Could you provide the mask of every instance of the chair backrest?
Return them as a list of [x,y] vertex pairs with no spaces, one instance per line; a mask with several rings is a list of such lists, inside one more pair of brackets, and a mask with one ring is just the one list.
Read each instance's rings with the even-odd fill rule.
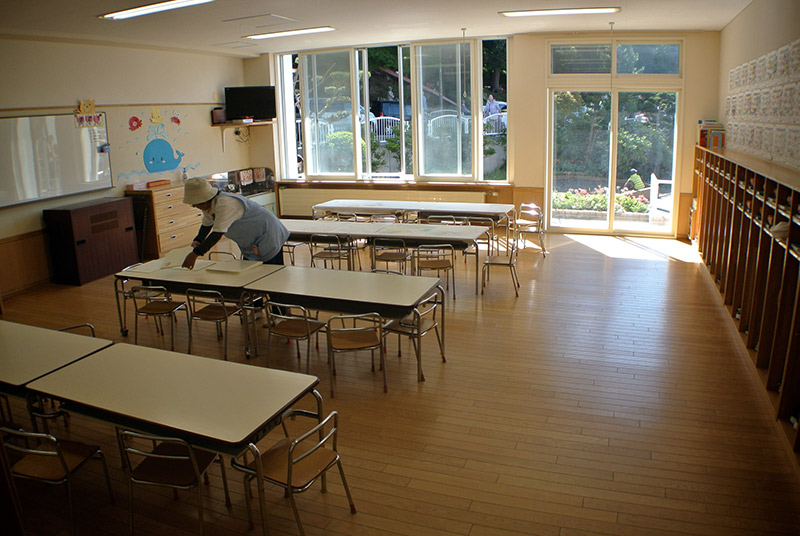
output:
[[[118,429],[117,433],[120,450],[124,464],[132,481],[139,483],[154,484],[171,487],[188,488],[199,484],[201,472],[193,448],[185,441],[181,439]],[[169,475],[168,464],[179,465],[185,468],[190,467],[194,475],[194,482],[187,482],[183,479],[171,481]],[[158,471],[136,471],[147,461]]]
[[[0,428],[0,442],[4,451],[5,459],[13,459],[20,456],[10,457],[9,451],[26,458],[26,470],[24,474],[13,473],[19,477],[54,483],[62,483],[68,478],[70,471],[63,455],[58,438],[46,433],[27,432],[22,429]],[[41,470],[36,469],[36,464],[42,464]],[[55,457],[58,461],[54,462]]]
[[271,321],[275,323],[285,320],[300,320],[308,323],[310,317],[306,308],[300,305],[283,303],[272,301],[267,301],[265,306],[267,317],[267,322]]
[[[115,290],[118,294],[122,294],[125,298],[129,298],[129,290],[125,288],[125,284],[128,282],[128,278],[115,278],[114,282]],[[142,265],[144,263],[136,263],[122,269],[121,272],[131,270]]]
[[90,337],[95,337],[95,330],[94,326],[90,323],[83,323],[80,324],[69,326],[58,329],[58,331],[67,332],[71,332],[85,329],[90,331]]
[[232,252],[220,251],[209,251],[208,256],[209,260],[236,260],[237,256]]
[[[338,421],[338,412],[332,411],[328,416],[312,428],[293,440],[289,448],[287,479],[287,483],[292,483],[293,467],[308,457],[321,448],[325,447],[332,451],[337,452]],[[322,474],[330,465],[326,467],[316,467],[316,475],[310,476],[310,480],[314,480]],[[329,447],[326,445],[330,443]]]
[[435,258],[448,259],[454,259],[455,255],[454,247],[450,244],[425,244],[423,245],[419,245],[414,251],[415,256],[424,260]]
[[482,216],[467,216],[466,219],[467,225],[474,226],[481,226],[489,228],[490,237],[494,237],[496,234],[495,226],[496,224],[495,220],[490,217]]
[[394,223],[398,222],[398,216],[395,214],[373,214],[369,216],[369,221],[373,222],[388,223]]
[[466,223],[466,219],[463,217],[457,217],[453,215],[432,214],[428,215],[424,218],[424,223],[432,224],[451,225],[462,225]]
[[422,331],[431,329],[433,327],[438,325],[437,318],[438,307],[441,302],[441,298],[439,294],[435,292],[421,301],[414,309],[411,315],[400,321],[402,325],[409,325],[407,320],[413,320],[413,326],[418,328]]
[[379,251],[382,250],[394,250],[400,252],[405,252],[407,248],[404,240],[397,238],[375,238],[373,241],[374,248]]
[[134,307],[137,311],[144,305],[153,301],[171,301],[171,294],[164,286],[140,286],[135,286],[130,289],[130,295],[134,303]]
[[208,289],[201,289],[189,288],[185,293],[189,307],[190,316],[195,317],[197,312],[209,306],[217,306],[225,308],[225,301],[220,291]]
[[[364,314],[342,315],[335,315],[328,318],[327,327],[328,343],[330,348],[334,350],[349,350],[378,348],[382,345],[385,320],[377,313],[362,313]],[[375,337],[365,337],[363,341],[363,345],[356,348],[351,345],[344,347],[337,346],[337,335],[341,335],[347,337],[358,337],[369,332],[374,333]]]

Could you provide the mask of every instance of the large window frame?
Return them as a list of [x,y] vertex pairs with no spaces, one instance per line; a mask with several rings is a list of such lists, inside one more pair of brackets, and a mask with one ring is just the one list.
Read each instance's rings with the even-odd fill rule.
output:
[[[290,178],[304,177],[308,180],[370,182],[431,182],[481,182],[483,178],[483,136],[482,39],[431,41],[392,45],[397,46],[399,66],[403,64],[403,52],[409,50],[410,72],[402,74],[411,78],[411,127],[413,131],[412,173],[407,173],[405,162],[399,173],[380,174],[367,172],[371,167],[370,162],[371,132],[367,123],[370,114],[367,87],[368,60],[366,47],[358,47],[302,52],[297,54],[299,61],[298,74],[301,99],[308,102],[309,81],[302,68],[304,59],[314,55],[347,52],[349,56],[350,97],[353,139],[353,172],[333,171],[319,166],[311,145],[313,138],[311,114],[304,108],[301,113],[302,131],[302,146],[288,147],[298,140],[292,131],[295,113],[294,100],[283,93],[289,91],[296,93],[287,73],[291,67],[288,58],[292,54],[280,54],[275,56],[275,65],[281,90],[278,130],[282,139],[281,162],[286,176]],[[458,50],[469,47],[468,73],[468,87],[458,89],[470,101],[463,114],[455,114],[460,117],[469,116],[469,127],[459,132],[458,138],[470,153],[460,160],[457,173],[426,172],[420,148],[425,144],[426,119],[422,109],[422,92],[419,54],[429,46],[454,47]],[[305,173],[299,172],[294,160],[304,160]],[[361,121],[358,113],[352,113],[362,105],[366,117]],[[471,163],[471,169],[465,170],[464,161]],[[465,73],[459,70],[458,77]]]
[[[685,40],[681,38],[656,38],[642,39],[634,37],[623,36],[618,38],[557,39],[547,40],[545,49],[547,72],[546,80],[548,104],[547,109],[547,147],[545,212],[547,216],[547,225],[550,225],[550,192],[552,192],[555,173],[553,166],[555,149],[553,136],[554,125],[553,93],[560,91],[600,91],[609,92],[611,97],[611,106],[609,172],[612,177],[616,176],[618,139],[618,104],[620,92],[642,92],[661,91],[678,93],[675,115],[676,132],[673,159],[673,215],[677,214],[679,203],[680,185],[678,184],[677,163],[681,161],[681,153],[683,130],[679,127],[682,123],[685,62]],[[617,74],[617,44],[679,44],[679,72],[675,74]],[[611,44],[611,73],[575,74],[553,74],[552,57],[551,49],[553,45],[568,45]],[[607,234],[638,234],[634,232],[614,230],[612,214],[607,229],[580,229],[580,232]],[[663,234],[674,236],[677,229],[677,218],[673,216],[670,231]],[[643,234],[651,235],[655,233],[648,232]],[[561,227],[566,232],[569,228]]]

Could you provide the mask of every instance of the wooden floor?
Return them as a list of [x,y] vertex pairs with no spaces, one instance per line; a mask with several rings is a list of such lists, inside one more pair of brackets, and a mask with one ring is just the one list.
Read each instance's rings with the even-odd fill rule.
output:
[[[546,259],[529,247],[519,255],[520,297],[515,298],[508,273],[495,271],[484,296],[473,294],[473,258],[458,268],[458,294],[448,310],[447,364],[439,359],[433,334],[424,339],[425,383],[417,383],[411,345],[404,340],[402,358],[396,358],[397,339],[390,339],[388,370],[389,393],[383,394],[380,372],[371,373],[368,355],[337,358],[336,399],[322,389],[327,409],[341,412],[340,451],[359,513],[351,515],[335,471],[329,480],[329,493],[321,494],[318,484],[297,499],[308,535],[619,535],[638,536],[799,534],[800,488],[795,466],[739,338],[705,269],[690,246],[675,241],[549,235]],[[4,300],[4,320],[55,328],[87,321],[98,327],[98,336],[120,341],[110,277],[79,287],[51,285]],[[58,435],[100,443],[109,459],[117,502],[110,505],[98,467],[91,467],[79,477],[74,490],[78,535],[126,534],[129,496],[110,425],[74,415],[70,428],[54,427]],[[175,500],[158,490],[134,489],[137,534],[170,535],[198,534],[195,495],[188,491]],[[204,491],[207,535],[261,534],[248,529],[241,478],[229,469],[233,507],[224,506],[218,467]],[[69,524],[63,491],[27,484],[20,487],[24,521],[31,535],[68,534]],[[289,505],[279,489],[267,487],[271,534],[298,534]],[[270,366],[298,371],[292,345],[274,343]],[[195,353],[218,359],[223,353],[209,327]],[[311,372],[328,385],[324,341],[318,354],[312,347]],[[231,333],[231,360],[244,361],[241,330],[235,324]],[[149,322],[141,327],[140,344],[166,347]],[[176,331],[179,349],[186,349],[186,327],[182,318]],[[265,330],[261,330],[262,355],[248,363],[264,367]],[[23,404],[14,400],[18,420],[24,422]]]

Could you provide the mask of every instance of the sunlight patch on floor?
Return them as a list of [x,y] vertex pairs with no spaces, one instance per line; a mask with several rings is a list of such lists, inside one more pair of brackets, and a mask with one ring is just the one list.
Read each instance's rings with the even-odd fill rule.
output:
[[674,261],[692,263],[698,263],[702,261],[694,245],[671,239],[628,237],[600,236],[566,234],[565,237],[609,257],[642,260],[665,261]]

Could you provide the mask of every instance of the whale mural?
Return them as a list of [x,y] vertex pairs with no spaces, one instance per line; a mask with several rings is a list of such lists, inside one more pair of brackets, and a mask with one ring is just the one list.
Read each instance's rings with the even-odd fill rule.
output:
[[151,140],[146,146],[143,152],[143,158],[144,164],[148,172],[152,173],[173,170],[179,167],[184,153],[173,149],[167,140],[159,138]]

